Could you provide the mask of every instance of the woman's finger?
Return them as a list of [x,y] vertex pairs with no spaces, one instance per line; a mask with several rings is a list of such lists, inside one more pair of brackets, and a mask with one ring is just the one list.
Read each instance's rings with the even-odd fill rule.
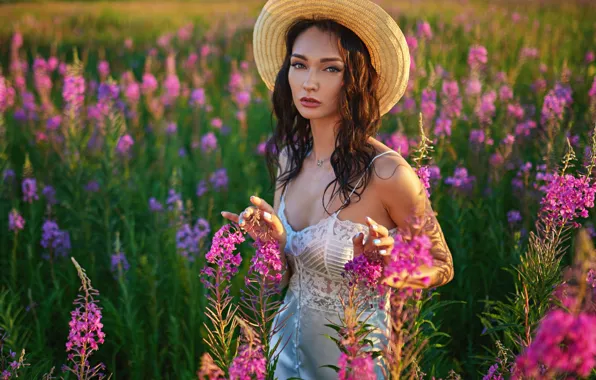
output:
[[274,212],[274,208],[270,205],[263,199],[256,196],[251,196],[250,199],[251,203],[253,203],[256,207],[264,212],[268,212],[269,214],[273,214]]
[[367,216],[366,220],[369,227],[369,232],[370,236],[377,237],[384,237],[388,236],[388,229],[382,225],[378,223],[371,218]]
[[239,221],[239,215],[237,214],[225,211],[222,211],[221,213],[222,217],[223,217],[235,223],[238,223]]
[[372,241],[371,242],[375,249],[379,250],[382,249],[386,249],[392,247],[394,244],[394,239],[391,237],[379,237],[372,239]]

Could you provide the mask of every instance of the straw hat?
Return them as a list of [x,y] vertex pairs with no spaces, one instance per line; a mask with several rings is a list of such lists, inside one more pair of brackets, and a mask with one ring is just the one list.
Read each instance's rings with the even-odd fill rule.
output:
[[373,65],[379,76],[378,94],[381,115],[385,114],[395,105],[405,92],[409,76],[410,64],[410,54],[404,35],[392,17],[376,4],[369,0],[269,0],[264,6],[255,24],[253,36],[253,45],[254,57],[259,74],[269,89],[273,90],[276,77],[283,63],[285,55],[285,39],[288,28],[297,20],[302,18],[313,19],[331,19],[352,30],[367,46]]

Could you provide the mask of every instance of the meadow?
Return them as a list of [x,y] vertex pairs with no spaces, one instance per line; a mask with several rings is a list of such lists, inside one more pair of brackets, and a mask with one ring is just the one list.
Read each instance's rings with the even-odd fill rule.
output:
[[[274,203],[263,153],[274,126],[269,94],[252,61],[252,27],[263,1],[231,2],[48,2],[0,4],[0,378],[39,379],[56,367],[52,376],[78,377],[61,369],[69,363],[69,323],[85,275],[96,292],[104,337],[89,361],[102,364],[113,379],[196,379],[209,321],[206,313],[208,288],[199,280],[214,235],[226,222],[219,212],[244,210],[252,194]],[[453,256],[456,277],[448,285],[433,290],[421,313],[428,342],[419,360],[419,378],[508,379],[511,365],[535,340],[540,342],[539,327],[554,305],[553,291],[569,281],[568,265],[580,265],[587,287],[581,294],[596,294],[596,272],[593,163],[596,146],[596,5],[588,1],[377,1],[392,14],[407,37],[412,59],[408,89],[401,100],[383,119],[379,139],[403,155],[414,167],[423,130],[433,148],[424,162],[431,201]],[[596,327],[596,309],[587,295],[581,307],[562,302],[571,314],[592,318],[575,333],[594,344],[579,347],[585,368],[551,372],[544,362],[542,376],[596,377]],[[231,295],[238,300],[255,249],[246,241],[239,246],[244,260],[231,283]]]

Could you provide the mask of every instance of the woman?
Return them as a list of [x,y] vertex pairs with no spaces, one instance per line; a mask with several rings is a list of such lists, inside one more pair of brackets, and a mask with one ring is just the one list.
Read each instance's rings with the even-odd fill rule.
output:
[[[264,7],[256,23],[253,41],[255,61],[261,77],[273,92],[272,99],[277,125],[266,150],[269,170],[276,185],[273,208],[262,198],[251,196],[250,205],[240,215],[224,211],[222,216],[238,224],[252,236],[267,236],[278,241],[283,249],[282,285],[289,285],[284,301],[285,309],[277,316],[271,346],[280,341],[275,378],[337,379],[336,371],[320,366],[337,364],[340,352],[334,343],[322,334],[334,334],[325,324],[335,321],[342,310],[338,298],[341,289],[343,265],[364,252],[375,252],[388,258],[393,247],[393,234],[400,228],[408,228],[411,217],[427,215],[433,225],[425,230],[433,244],[434,266],[421,268],[421,275],[404,283],[392,283],[388,278],[383,282],[393,287],[425,287],[424,277],[430,278],[430,287],[442,286],[453,278],[451,255],[420,180],[404,158],[374,138],[380,126],[380,119],[403,95],[409,76],[409,54],[403,34],[392,18],[377,5],[367,0],[322,0],[294,1],[270,0]],[[386,312],[376,307],[368,321],[379,328],[378,339],[386,327]],[[377,365],[376,372],[380,379],[381,367]]]

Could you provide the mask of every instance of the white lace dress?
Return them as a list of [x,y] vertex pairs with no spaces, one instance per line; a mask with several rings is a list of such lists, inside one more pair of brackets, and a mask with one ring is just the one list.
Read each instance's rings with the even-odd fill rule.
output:
[[[274,326],[281,321],[286,321],[283,329],[273,336],[270,343],[272,348],[280,338],[279,358],[274,377],[281,380],[295,377],[307,380],[337,379],[337,373],[331,368],[319,368],[324,365],[337,365],[340,353],[335,343],[324,334],[337,337],[336,331],[324,325],[331,321],[337,324],[343,311],[338,295],[342,289],[343,272],[344,264],[354,257],[352,238],[358,232],[368,233],[368,226],[347,220],[339,220],[337,212],[313,225],[295,232],[287,221],[285,213],[285,189],[280,201],[278,214],[286,230],[287,240],[285,251],[293,272],[284,301],[285,310],[277,315]],[[387,311],[379,308],[376,302],[374,308],[364,316],[372,315],[368,321],[380,330],[370,336],[378,347],[384,336],[383,332],[387,327]],[[376,367],[377,379],[383,379],[380,365],[377,361]],[[399,153],[392,151],[388,151],[376,156],[373,160],[387,153]],[[393,229],[388,232],[393,235],[397,229]]]

